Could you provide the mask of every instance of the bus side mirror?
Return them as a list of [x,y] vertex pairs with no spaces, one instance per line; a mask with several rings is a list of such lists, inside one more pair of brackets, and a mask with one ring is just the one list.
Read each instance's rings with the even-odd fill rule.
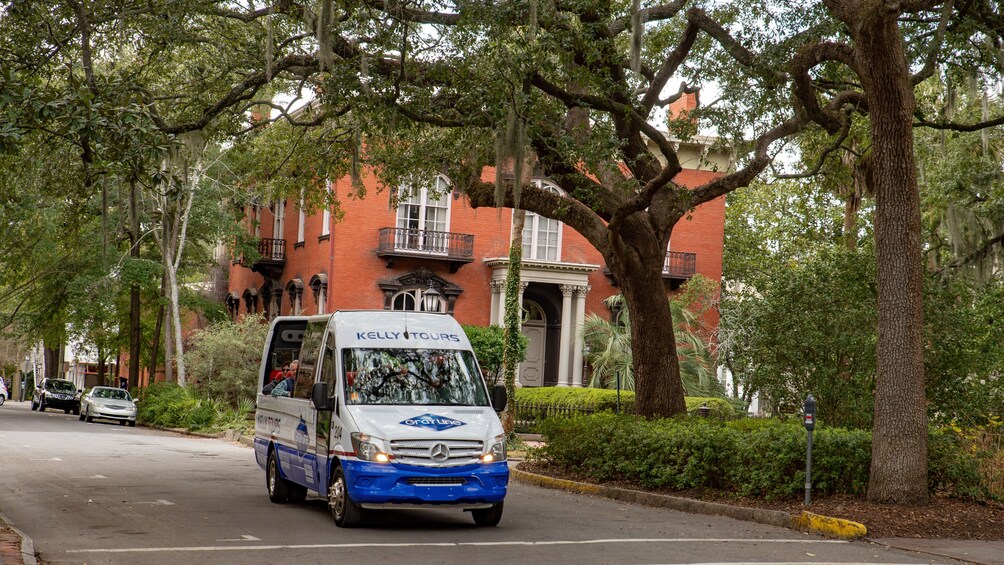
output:
[[496,412],[500,412],[504,411],[507,404],[507,395],[505,385],[495,385],[492,392],[491,402],[493,407]]
[[331,411],[333,408],[333,400],[329,395],[327,382],[321,381],[313,384],[312,391],[312,401],[318,411]]

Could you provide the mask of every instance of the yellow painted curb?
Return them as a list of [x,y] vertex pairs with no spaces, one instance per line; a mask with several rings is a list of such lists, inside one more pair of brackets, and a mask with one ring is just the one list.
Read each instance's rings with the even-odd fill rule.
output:
[[602,496],[626,502],[645,504],[651,506],[671,508],[686,512],[727,516],[737,519],[756,522],[800,530],[846,540],[851,540],[863,537],[868,533],[866,527],[862,524],[843,519],[829,517],[803,511],[800,515],[794,515],[784,511],[732,506],[725,504],[634,490],[584,483],[532,473],[515,468],[510,468],[510,475],[512,479],[526,484],[566,491]]
[[867,534],[867,529],[863,524],[843,519],[829,517],[803,511],[801,515],[793,517],[793,525],[799,529],[842,539],[857,539],[863,537]]

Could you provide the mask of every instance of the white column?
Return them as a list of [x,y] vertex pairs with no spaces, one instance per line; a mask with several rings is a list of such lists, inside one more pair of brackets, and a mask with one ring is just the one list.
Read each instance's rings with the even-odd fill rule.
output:
[[[524,293],[527,288],[529,283],[525,282],[520,282],[520,288],[518,300],[517,304],[520,309],[521,317],[523,308],[522,306],[524,298]],[[522,317],[520,320],[520,325],[522,325]]]
[[571,312],[572,297],[575,287],[570,285],[559,285],[562,296],[562,304],[561,321],[559,345],[559,360],[557,380],[559,386],[566,387],[570,385],[569,364],[570,334],[572,330],[572,310]]
[[325,314],[325,297],[327,290],[326,286],[323,285],[319,287],[318,298],[317,310],[316,314]]
[[506,296],[505,280],[501,280],[500,283],[498,306],[498,325],[504,327],[505,325]]
[[572,386],[584,386],[583,379],[583,355],[584,343],[582,337],[582,329],[584,324],[585,306],[585,299],[590,289],[590,285],[576,287],[575,310],[575,321],[573,341],[572,376]]
[[501,325],[499,314],[499,297],[502,287],[501,281],[497,280],[491,280],[490,283],[491,298],[490,319],[490,325]]

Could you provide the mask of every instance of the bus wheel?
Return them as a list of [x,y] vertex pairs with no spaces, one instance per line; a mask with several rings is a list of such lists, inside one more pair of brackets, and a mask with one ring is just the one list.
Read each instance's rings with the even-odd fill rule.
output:
[[266,469],[266,480],[269,499],[274,503],[281,504],[289,500],[289,484],[287,480],[281,477],[276,452],[274,449],[269,451],[268,459]]
[[360,524],[362,519],[362,509],[349,498],[346,481],[342,468],[338,465],[334,470],[328,494],[328,501],[330,510],[337,526],[348,528],[354,527]]
[[471,511],[474,521],[477,526],[488,527],[494,527],[500,522],[503,512],[504,502],[501,501],[486,509],[476,509]]

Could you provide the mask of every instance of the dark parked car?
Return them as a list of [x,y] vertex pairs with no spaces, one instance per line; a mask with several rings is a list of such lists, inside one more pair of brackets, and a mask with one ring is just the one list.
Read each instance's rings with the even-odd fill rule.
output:
[[63,379],[43,379],[35,389],[31,406],[32,410],[44,411],[48,408],[63,409],[65,413],[79,414],[80,406],[80,392],[76,388],[73,382]]

